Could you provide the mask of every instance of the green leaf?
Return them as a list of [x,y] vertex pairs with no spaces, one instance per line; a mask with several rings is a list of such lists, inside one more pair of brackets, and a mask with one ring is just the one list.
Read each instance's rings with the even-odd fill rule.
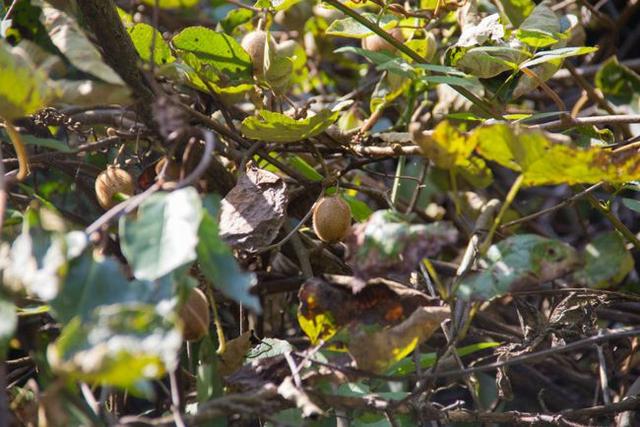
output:
[[515,33],[516,37],[524,43],[534,48],[546,47],[555,44],[561,36],[560,34],[561,28],[560,21],[558,17],[549,6],[550,2],[545,1],[535,7],[531,14],[524,20]]
[[196,190],[190,186],[170,193],[157,193],[149,197],[139,208],[136,219],[125,217],[121,218],[119,231],[122,251],[130,264],[137,279],[154,280],[167,274],[177,268],[195,260],[196,256],[196,246],[198,242],[198,230],[202,216],[202,203]]
[[[21,134],[22,141],[27,145],[30,145],[47,148],[51,149],[55,151],[68,153],[74,150],[62,141],[56,139],[50,138],[42,138],[38,137],[28,134]],[[0,139],[9,142],[10,140],[7,134],[5,129],[0,129]]]
[[622,104],[628,104],[636,97],[640,97],[640,75],[628,67],[619,63],[616,57],[612,56],[601,65],[595,77],[595,81],[596,87],[602,91],[607,97],[611,98],[614,102]]
[[564,48],[560,48],[537,53],[532,59],[522,62],[519,67],[521,69],[530,67],[547,62],[574,56],[578,56],[588,54],[597,51],[598,47],[568,47]]
[[275,142],[286,143],[302,141],[321,133],[337,120],[339,116],[339,111],[333,111],[324,109],[312,116],[302,119],[297,120],[283,114],[264,110],[259,110],[256,116],[251,116],[244,119],[241,125],[241,131],[244,136],[251,139]]
[[635,155],[630,156],[623,153],[616,153],[601,147],[584,148],[552,142],[541,132],[517,128],[513,130],[503,123],[489,126],[476,128],[470,136],[476,144],[477,152],[488,160],[494,161],[506,167],[524,173],[524,185],[538,185],[592,183],[604,181],[614,184],[619,184],[636,179],[640,174],[640,163]]
[[276,356],[289,352],[295,351],[295,349],[288,341],[275,338],[263,338],[257,346],[254,347],[247,353],[246,358],[247,362],[253,362],[253,361]]
[[623,198],[622,200],[624,205],[628,208],[637,212],[640,213],[640,201],[633,199],[627,198]]
[[170,313],[158,312],[153,305],[141,304],[118,304],[98,307],[87,321],[77,316],[63,328],[57,341],[48,347],[47,358],[54,372],[65,375],[71,381],[84,381],[93,384],[107,385],[131,389],[139,393],[150,392],[147,381],[163,377],[167,371],[174,369],[177,363],[177,355],[182,343],[181,332],[174,327],[175,316]]
[[481,260],[479,265],[485,269],[479,272],[472,273],[464,278],[458,289],[458,296],[465,299],[481,299],[486,300],[504,295],[506,293],[524,289],[541,284],[562,276],[570,272],[579,265],[579,258],[576,250],[563,242],[531,234],[522,234],[510,237],[490,247],[485,256]]
[[[185,8],[192,7],[198,5],[200,0],[158,0],[158,7],[164,9],[168,9]],[[156,0],[141,0],[142,3],[151,6],[155,7],[156,3]]]
[[[22,232],[13,242],[10,248],[7,244],[2,249],[3,253],[0,262],[3,284],[15,292],[24,292],[45,301],[49,301],[57,296],[66,270],[68,252],[67,251],[68,242],[59,230],[52,230],[43,228],[40,212],[29,210],[25,214],[25,218],[22,224]],[[51,212],[43,215],[53,215]],[[53,221],[59,221],[58,217]]]
[[8,344],[14,334],[17,324],[16,307],[10,300],[6,299],[2,293],[0,293],[0,359],[4,359],[8,349]]
[[205,72],[207,69],[217,75],[219,80],[230,82],[220,86],[227,86],[233,83],[246,82],[252,82],[252,67],[251,58],[235,39],[226,34],[214,31],[205,27],[198,26],[186,28],[172,38],[171,42],[178,56],[184,59],[188,53],[187,63],[198,72]]
[[302,0],[257,0],[254,7],[259,8],[267,8],[272,9],[275,11],[281,11],[286,10],[293,6]]
[[525,19],[532,12],[536,5],[532,0],[500,0],[500,4],[501,4],[503,8],[505,13],[513,25],[516,29]]
[[129,281],[124,275],[121,267],[115,260],[108,258],[94,258],[89,252],[72,261],[69,266],[69,271],[65,279],[61,290],[57,296],[50,304],[56,319],[64,324],[70,322],[73,318],[78,317],[83,320],[89,319],[96,308],[120,303],[143,303],[156,304],[162,301],[171,301],[174,296],[172,279],[166,276],[160,280],[154,282],[144,281]]
[[[360,39],[368,36],[374,33],[370,29],[354,19],[349,17],[343,19],[339,19],[332,22],[326,32],[327,35],[354,38]],[[388,30],[396,26],[398,18],[390,14],[386,14],[382,16],[378,16],[370,13],[362,13],[361,16],[368,20],[373,24],[377,25],[386,30]]]
[[[168,44],[157,30],[150,25],[145,23],[138,23],[131,27],[127,28],[127,30],[139,55],[145,63],[151,61],[152,55],[155,64],[160,65],[170,63],[175,61],[175,57],[172,55],[171,50]],[[153,47],[153,56],[152,54]]]
[[[473,344],[455,349],[458,356],[463,357],[485,349],[494,348],[501,344],[498,342],[480,342],[482,343]],[[407,375],[415,372],[415,361],[411,358],[406,358],[393,366],[387,373],[389,375]],[[423,369],[427,369],[434,365],[437,359],[437,353],[433,352],[431,353],[420,354],[419,359],[420,367]]]
[[480,78],[488,78],[493,77],[505,71],[514,71],[518,69],[518,65],[527,59],[531,56],[526,50],[519,49],[503,46],[485,46],[468,49],[454,65],[458,66],[464,71]]
[[[202,271],[215,287],[228,297],[257,313],[261,312],[260,303],[258,297],[250,293],[250,289],[256,284],[255,274],[243,272],[239,267],[230,249],[222,240],[219,235],[219,227],[215,216],[203,209],[203,217],[198,231],[199,241],[197,248],[198,261]],[[212,209],[217,215],[219,200],[210,200],[214,205]]]
[[74,18],[69,15],[65,12],[54,7],[48,2],[42,0],[38,0],[33,3],[40,5],[42,9],[41,21],[47,30],[52,42],[69,61],[78,69],[98,78],[105,82],[118,86],[125,86],[124,82],[118,74],[103,61],[101,54],[94,45],[87,37]]
[[621,282],[634,268],[634,259],[630,252],[626,249],[624,239],[617,231],[613,231],[597,235],[583,250],[584,267],[575,273],[575,277],[579,282],[590,288],[610,288],[615,286]]
[[37,69],[24,58],[13,54],[10,47],[4,40],[0,40],[0,83],[0,117],[11,120],[28,115],[45,106],[52,95],[47,86],[47,77],[42,71]]

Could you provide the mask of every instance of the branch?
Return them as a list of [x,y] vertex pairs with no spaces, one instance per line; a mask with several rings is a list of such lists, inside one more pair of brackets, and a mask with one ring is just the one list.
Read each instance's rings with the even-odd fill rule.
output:
[[139,57],[130,37],[122,23],[113,0],[84,0],[76,2],[82,15],[84,23],[95,34],[98,44],[102,49],[105,62],[117,72],[133,91],[135,98],[139,100],[137,105],[144,122],[152,129],[156,127],[152,117],[152,107],[154,99],[154,94],[146,83],[143,74],[138,67]]

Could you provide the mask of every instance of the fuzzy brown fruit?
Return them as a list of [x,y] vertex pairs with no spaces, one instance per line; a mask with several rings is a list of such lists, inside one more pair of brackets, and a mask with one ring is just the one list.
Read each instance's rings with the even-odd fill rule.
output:
[[[267,32],[261,30],[257,30],[247,34],[242,40],[241,43],[242,48],[249,54],[253,67],[253,71],[256,78],[260,79],[264,79],[264,60],[265,48],[267,41]],[[269,34],[269,52],[275,52],[276,46],[275,40]]]
[[208,334],[209,330],[210,317],[209,310],[209,303],[204,293],[199,288],[195,288],[190,291],[189,297],[179,311],[179,316],[183,324],[183,336],[186,341],[198,341]]
[[129,196],[134,195],[134,182],[132,177],[127,171],[115,166],[108,166],[106,170],[100,173],[96,179],[95,184],[95,191],[98,202],[105,209],[109,209],[117,204],[119,202],[113,198],[114,196],[119,193]]
[[351,210],[348,204],[339,196],[322,198],[315,207],[313,213],[313,227],[316,234],[323,242],[334,243],[340,241],[346,237],[349,231],[351,223]]
[[[396,50],[394,46],[393,46],[380,36],[376,34],[372,34],[362,39],[362,48],[371,51],[376,52],[387,51],[392,52]],[[404,37],[401,29],[396,27],[388,32],[393,38],[400,42],[404,42]]]
[[161,171],[165,168],[165,164],[167,164],[166,168],[164,171],[164,177],[165,181],[176,181],[180,178],[181,168],[180,164],[174,160],[169,160],[166,156],[163,157],[156,163],[155,168],[156,175],[159,175]]

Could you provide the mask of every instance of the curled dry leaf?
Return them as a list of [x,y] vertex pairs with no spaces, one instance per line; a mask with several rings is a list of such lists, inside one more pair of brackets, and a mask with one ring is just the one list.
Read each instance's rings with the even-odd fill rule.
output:
[[254,166],[250,166],[245,174],[239,179],[237,184],[226,196],[221,202],[220,225],[220,237],[234,248],[253,252],[273,242],[284,222],[288,200],[288,195],[285,182],[275,174],[258,168]]
[[458,232],[452,224],[447,222],[440,222],[428,224],[411,224],[398,214],[391,211],[380,210],[374,213],[366,223],[362,223],[353,227],[351,235],[347,238],[346,243],[349,249],[349,256],[347,261],[352,268],[355,276],[364,280],[374,277],[384,276],[401,279],[416,269],[418,263],[422,258],[436,255],[447,245],[455,243],[458,237]]
[[331,345],[345,347],[360,368],[376,372],[381,372],[410,353],[420,343],[429,338],[441,322],[448,317],[449,312],[447,308],[433,306],[433,300],[421,292],[404,286],[398,283],[380,278],[369,280],[361,290],[353,293],[361,287],[360,280],[345,276],[325,276],[330,282],[317,278],[309,279],[301,288],[298,295],[300,302],[298,318],[301,327],[314,344],[321,340],[327,341],[332,338]]
[[226,349],[223,354],[220,355],[218,370],[221,376],[225,376],[229,375],[241,368],[245,359],[245,356],[251,347],[251,340],[252,334],[250,330],[231,340],[226,343]]

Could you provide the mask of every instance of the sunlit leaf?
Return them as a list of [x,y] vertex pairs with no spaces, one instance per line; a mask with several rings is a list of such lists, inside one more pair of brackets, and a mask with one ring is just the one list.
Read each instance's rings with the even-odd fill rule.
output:
[[47,86],[47,77],[42,71],[38,70],[24,58],[13,54],[9,46],[4,40],[0,40],[0,83],[0,117],[10,120],[28,115],[45,106],[52,94]]
[[199,2],[199,0],[141,0],[141,2],[149,6],[155,7],[157,2],[158,7],[165,9],[186,8],[196,6]]
[[68,14],[64,11],[56,8],[46,1],[38,0],[37,4],[41,4],[42,12],[41,20],[48,32],[52,42],[62,53],[76,68],[96,77],[109,84],[125,86],[122,78],[110,67],[105,63],[100,52],[88,38],[73,17]]
[[504,166],[523,173],[525,185],[573,184],[580,183],[595,183],[601,181],[613,183],[622,183],[636,179],[640,176],[640,164],[636,153],[628,152],[615,153],[607,149],[598,147],[582,148],[550,141],[542,132],[515,128],[514,131],[503,123],[479,128],[472,132],[471,137],[477,144],[477,151],[488,160],[492,160]]
[[[354,19],[350,17],[333,21],[326,31],[326,35],[355,38],[363,38],[373,33],[370,29]],[[386,30],[390,29],[396,26],[397,19],[394,15],[386,14],[380,17],[370,13],[363,13],[362,16],[367,19],[373,24],[377,25]]]
[[120,235],[122,252],[130,263],[136,278],[141,279],[154,280],[167,274],[175,269],[196,259],[196,246],[198,242],[198,230],[202,216],[202,203],[196,190],[192,186],[169,193],[157,193],[149,197],[139,208],[136,218],[123,217],[120,222]]
[[150,25],[145,23],[138,23],[127,29],[136,50],[143,61],[150,62],[152,58],[156,64],[161,65],[175,61],[168,44],[157,30]]
[[259,110],[256,116],[247,117],[242,123],[241,128],[241,132],[247,137],[252,139],[276,142],[286,143],[302,141],[319,134],[325,130],[339,118],[339,111],[333,111],[325,109],[311,116],[304,119],[295,119],[283,114],[266,110]]
[[523,234],[510,237],[490,247],[480,263],[481,271],[471,273],[464,278],[458,289],[458,296],[465,299],[489,299],[501,296],[506,293],[526,289],[560,277],[570,272],[579,265],[579,257],[576,250],[563,242],[531,234]]

